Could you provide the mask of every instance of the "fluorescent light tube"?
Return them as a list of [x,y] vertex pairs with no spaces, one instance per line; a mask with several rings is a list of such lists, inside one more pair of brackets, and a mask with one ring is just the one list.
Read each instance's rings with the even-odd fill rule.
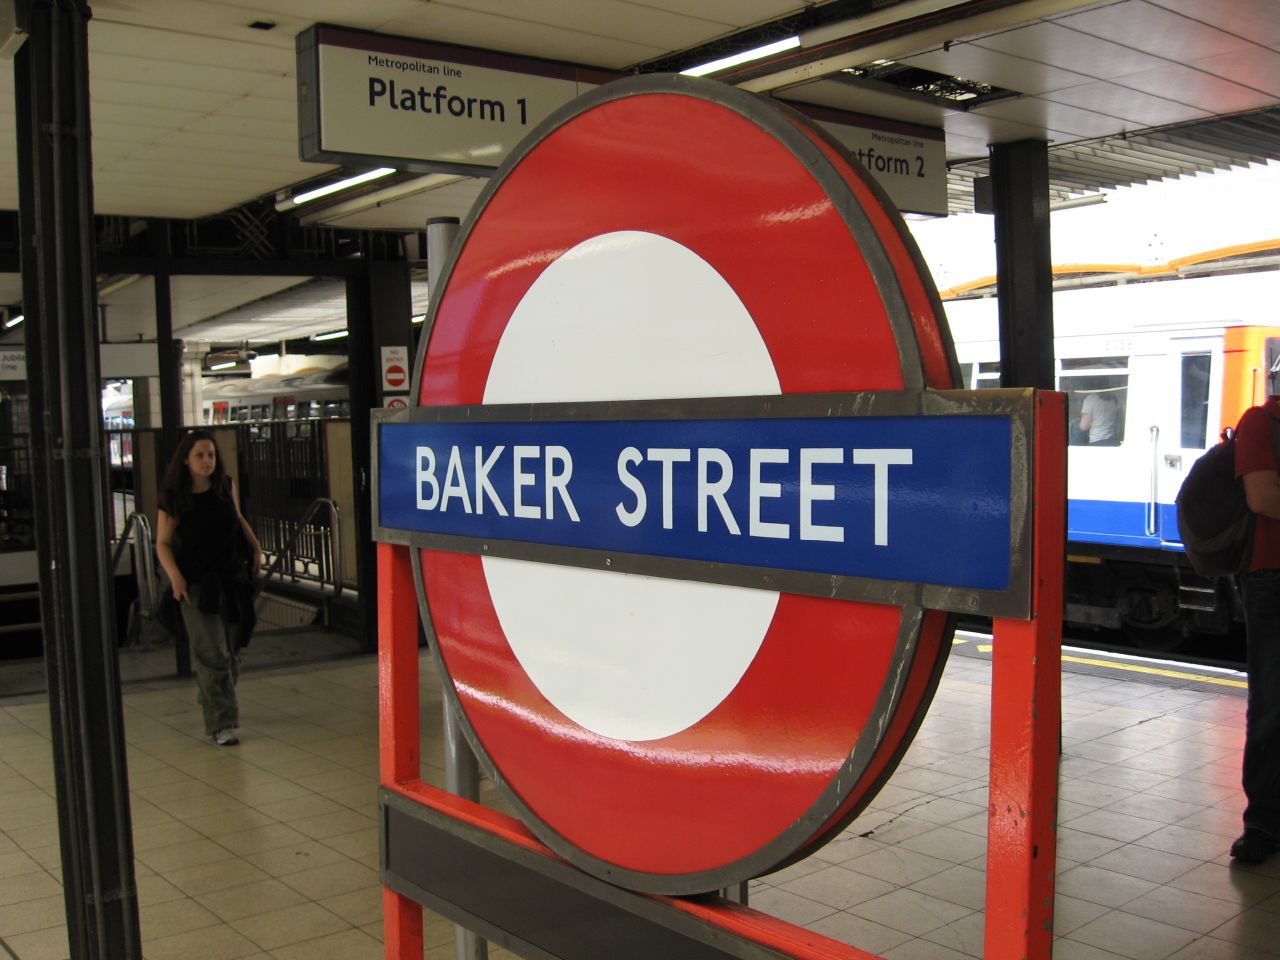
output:
[[795,36],[681,71],[681,75],[692,76],[702,76],[788,50],[800,47],[800,36]]
[[25,318],[24,314],[16,314],[8,319],[5,323],[5,328],[8,329],[15,327],[24,322]]
[[396,172],[394,168],[384,168],[375,169],[325,186],[293,196],[292,203],[296,206],[360,184],[384,177]]
[[350,332],[346,329],[333,331],[317,334],[312,336],[312,340],[317,341],[321,341],[337,339],[347,337]]
[[210,365],[209,370],[214,371],[232,368],[237,366],[237,361],[232,360]]

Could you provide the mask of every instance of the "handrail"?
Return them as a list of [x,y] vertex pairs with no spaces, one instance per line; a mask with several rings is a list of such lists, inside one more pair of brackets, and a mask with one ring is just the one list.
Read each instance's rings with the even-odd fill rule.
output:
[[334,585],[333,599],[341,595],[343,588],[343,568],[342,563],[340,510],[337,503],[331,498],[319,497],[312,501],[297,524],[292,537],[284,550],[278,551],[270,564],[255,586],[253,597],[255,605],[273,574],[281,570],[284,558],[292,555],[301,535],[306,529],[308,523],[322,506],[328,506],[330,519],[330,539]]
[[1158,426],[1152,425],[1149,429],[1152,457],[1149,494],[1145,518],[1145,532],[1147,536],[1155,536],[1159,530],[1158,504],[1159,482],[1159,442],[1160,430]]
[[[138,593],[142,615],[149,617],[157,610],[158,600],[155,592],[156,582],[154,559],[154,542],[148,518],[142,512],[134,511],[126,518],[125,527],[111,557],[109,569],[114,575],[127,543],[132,543],[133,569],[138,585]],[[136,530],[136,536],[130,538],[130,532]]]

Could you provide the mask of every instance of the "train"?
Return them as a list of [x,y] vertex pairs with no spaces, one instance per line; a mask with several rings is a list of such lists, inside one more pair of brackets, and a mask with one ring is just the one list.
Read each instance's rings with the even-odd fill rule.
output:
[[303,368],[292,373],[222,379],[205,385],[202,390],[203,422],[207,425],[219,425],[231,423],[341,418],[351,416],[346,363],[317,369]]
[[[1199,638],[1237,634],[1241,616],[1238,594],[1231,580],[1198,577],[1185,558],[1177,527],[1175,498],[1190,467],[1247,408],[1280,391],[1280,269],[1234,270],[1228,257],[1219,271],[1119,283],[1105,274],[1094,275],[1095,284],[1056,289],[1053,299],[1057,388],[1067,394],[1069,411],[1066,621],[1078,633],[1118,631],[1129,644],[1147,649],[1175,650]],[[971,290],[952,294],[944,303],[965,387],[996,386],[999,380],[998,305],[993,296],[973,296]],[[1094,411],[1105,411],[1110,436],[1098,436]]]

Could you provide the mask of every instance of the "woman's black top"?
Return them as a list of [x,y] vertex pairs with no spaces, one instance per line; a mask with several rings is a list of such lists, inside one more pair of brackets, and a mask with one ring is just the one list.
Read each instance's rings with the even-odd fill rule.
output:
[[175,559],[179,570],[188,583],[199,587],[199,607],[203,612],[222,615],[228,622],[240,624],[242,629],[241,645],[246,644],[255,620],[249,565],[248,546],[230,490],[230,478],[220,495],[213,490],[189,494],[185,510],[180,507],[178,498],[167,494],[162,499],[161,507],[176,519]]
[[244,538],[235,506],[227,490],[220,495],[212,490],[190,495],[190,507],[177,518],[178,549],[176,553],[178,568],[189,583],[199,584],[212,573],[224,577],[233,575],[245,559]]

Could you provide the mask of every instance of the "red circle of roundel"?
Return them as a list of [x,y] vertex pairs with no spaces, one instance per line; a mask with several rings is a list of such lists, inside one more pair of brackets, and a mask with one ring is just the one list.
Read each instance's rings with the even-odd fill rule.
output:
[[[803,120],[762,99],[709,81],[648,77],[613,84],[574,102],[528,139],[482,196],[441,285],[417,366],[417,401],[432,406],[480,404],[500,339],[516,306],[545,269],[577,244],[610,231],[645,231],[677,241],[707,262],[731,286],[754,321],[774,364],[783,394],[952,386],[951,363],[931,284],[919,275],[911,243],[845,154]],[[481,762],[541,840],[585,870],[634,889],[677,894],[715,889],[773,869],[831,837],[869,800],[903,751],[929,699],[948,648],[946,616],[921,610],[782,594],[758,654],[732,692],[702,720],[672,736],[648,742],[619,742],[580,727],[549,703],[520,666],[497,619],[479,556],[420,550],[423,616],[436,638],[433,649]]]

